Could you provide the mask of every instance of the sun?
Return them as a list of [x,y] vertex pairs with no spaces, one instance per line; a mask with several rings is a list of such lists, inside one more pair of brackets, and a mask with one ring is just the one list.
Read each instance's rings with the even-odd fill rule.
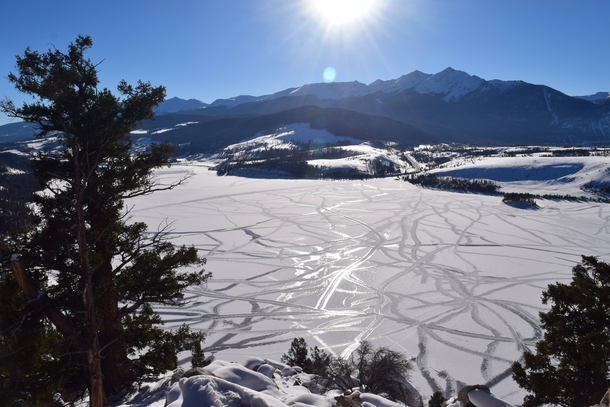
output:
[[376,0],[311,0],[315,11],[321,15],[329,23],[333,25],[341,25],[361,19],[367,16],[373,7]]

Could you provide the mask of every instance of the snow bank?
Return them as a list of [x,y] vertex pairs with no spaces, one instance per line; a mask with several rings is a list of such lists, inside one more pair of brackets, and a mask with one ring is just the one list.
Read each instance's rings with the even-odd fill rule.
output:
[[[338,391],[332,391],[324,395],[314,394],[306,387],[299,383],[309,383],[312,377],[308,374],[302,373],[300,368],[288,366],[280,362],[253,357],[248,359],[244,365],[217,360],[207,366],[206,370],[213,372],[213,376],[204,375],[181,379],[170,388],[166,396],[167,407],[198,407],[203,406],[226,407],[332,407],[337,403],[334,397],[342,393]],[[363,407],[398,407],[403,405],[388,400],[380,396],[368,393],[361,393],[360,397],[363,403]],[[267,372],[272,373],[270,377],[261,372]]]
[[187,379],[181,379],[179,383],[175,384],[169,392],[167,400],[169,407],[199,407],[203,406],[226,407],[243,407],[247,406],[258,407],[285,407],[285,404],[275,398],[240,385],[223,379],[210,376],[195,376]]
[[214,374],[226,380],[234,383],[238,383],[242,386],[258,392],[269,393],[274,395],[278,395],[278,389],[273,380],[265,375],[249,369],[239,364],[232,364],[215,370]]

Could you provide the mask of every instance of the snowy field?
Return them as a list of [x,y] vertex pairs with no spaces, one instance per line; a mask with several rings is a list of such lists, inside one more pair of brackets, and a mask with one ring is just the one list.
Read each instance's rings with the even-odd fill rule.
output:
[[[251,356],[279,360],[295,337],[304,337],[310,346],[316,345],[338,355],[348,356],[362,339],[409,354],[415,362],[412,382],[426,400],[436,389],[456,394],[463,384],[488,384],[495,395],[510,403],[521,404],[524,394],[510,378],[509,365],[542,336],[537,313],[545,309],[539,298],[549,283],[571,280],[571,269],[584,253],[610,261],[610,204],[538,200],[539,209],[525,210],[504,205],[498,196],[463,194],[422,189],[399,180],[337,181],[256,179],[218,176],[203,163],[184,163],[159,172],[161,181],[171,181],[189,172],[193,175],[184,186],[131,201],[133,220],[148,222],[151,232],[170,221],[175,242],[195,245],[208,260],[206,269],[214,275],[207,285],[187,290],[188,303],[182,308],[161,308],[161,314],[171,328],[185,323],[207,333],[206,354],[218,359],[243,363]],[[541,179],[536,182],[550,185],[557,180]],[[561,193],[572,193],[566,181]]]

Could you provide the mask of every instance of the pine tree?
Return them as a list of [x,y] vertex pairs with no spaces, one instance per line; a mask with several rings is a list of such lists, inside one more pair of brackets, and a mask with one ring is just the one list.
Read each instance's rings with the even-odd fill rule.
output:
[[[12,248],[21,255],[11,257],[12,275],[10,280],[19,287],[25,300],[38,311],[31,317],[42,316],[39,329],[48,329],[61,339],[61,354],[56,356],[65,365],[78,367],[83,386],[88,390],[91,406],[108,406],[107,396],[118,392],[142,374],[157,372],[177,366],[176,352],[188,349],[194,352],[194,362],[204,364],[201,349],[202,333],[192,333],[185,327],[173,333],[160,328],[162,321],[151,305],[179,303],[187,286],[203,283],[209,276],[199,267],[205,262],[194,247],[176,247],[166,239],[167,227],[150,236],[146,224],[130,223],[125,199],[175,187],[180,181],[170,185],[158,185],[153,178],[153,170],[167,165],[174,150],[168,143],[151,145],[149,151],[139,153],[133,152],[130,133],[140,121],[153,118],[152,109],[165,98],[165,89],[141,82],[134,87],[121,80],[117,88],[120,95],[115,97],[107,88],[98,89],[98,66],[83,55],[93,45],[90,36],[78,36],[65,53],[53,48],[42,54],[27,48],[23,56],[17,56],[17,74],[9,73],[8,78],[18,90],[32,96],[34,101],[18,107],[9,100],[0,101],[0,109],[9,115],[37,125],[39,138],[57,137],[62,147],[59,151],[42,151],[32,157],[33,172],[45,193],[35,197],[36,210],[31,228],[11,239]],[[15,327],[12,332],[3,332],[0,339],[12,338],[19,328]],[[3,328],[15,326],[5,319],[2,323]],[[190,267],[190,271],[180,271],[184,267]]]
[[448,400],[442,395],[444,394],[440,391],[435,391],[432,395],[428,402],[428,407],[442,407],[443,403]]
[[308,355],[308,345],[303,337],[293,339],[290,349],[281,357],[282,361],[290,366],[297,366],[302,368],[304,372],[321,376],[325,375],[328,365],[330,364],[331,358],[327,353],[316,346],[309,349],[311,353],[311,359]]
[[282,356],[281,361],[291,366],[296,366],[301,367],[304,371],[309,373],[310,371],[311,360],[308,357],[308,351],[307,344],[303,337],[294,338],[291,344],[290,348],[286,354]]
[[536,344],[536,353],[526,352],[523,356],[523,363],[515,362],[512,367],[514,379],[520,387],[529,392],[524,401],[524,407],[532,407],[550,404],[568,407],[588,406],[598,403],[610,385],[609,371],[610,363],[610,264],[599,261],[594,257],[582,256],[582,262],[572,269],[573,279],[570,284],[557,283],[549,285],[542,298],[544,304],[551,303],[551,309],[547,312],[540,312],[541,326],[544,331],[544,338]]

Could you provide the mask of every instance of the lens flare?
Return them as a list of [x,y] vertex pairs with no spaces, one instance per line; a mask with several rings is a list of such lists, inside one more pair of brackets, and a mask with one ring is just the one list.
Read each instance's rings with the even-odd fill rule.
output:
[[325,68],[323,72],[323,76],[324,82],[333,82],[336,76],[336,71],[333,67],[329,66],[330,67]]

